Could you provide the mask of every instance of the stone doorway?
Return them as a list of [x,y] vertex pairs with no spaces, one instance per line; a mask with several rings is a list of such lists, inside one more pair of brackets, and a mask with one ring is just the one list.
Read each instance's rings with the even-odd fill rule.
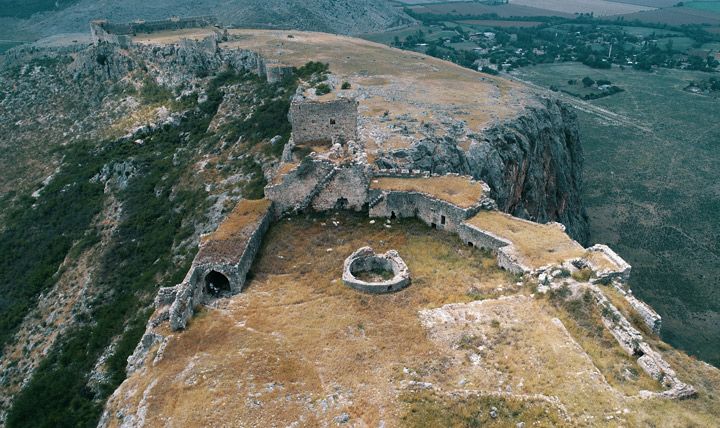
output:
[[229,279],[223,274],[212,269],[205,277],[205,292],[210,295],[216,297],[225,295],[230,294],[231,290]]

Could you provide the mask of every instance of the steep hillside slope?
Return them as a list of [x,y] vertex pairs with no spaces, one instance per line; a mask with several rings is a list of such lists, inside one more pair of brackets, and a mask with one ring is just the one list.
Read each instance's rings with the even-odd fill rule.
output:
[[344,34],[355,34],[379,31],[411,22],[410,18],[382,0],[200,0],[164,0],[151,2],[136,0],[119,2],[107,0],[79,0],[69,5],[63,1],[62,8],[33,15],[26,19],[8,19],[0,32],[0,38],[15,40],[20,33],[27,37],[39,38],[61,33],[85,32],[91,19],[108,19],[121,22],[127,22],[138,19],[151,20],[164,19],[173,16],[185,17],[189,16],[210,15],[216,16],[221,24],[234,26],[301,29],[323,31]]

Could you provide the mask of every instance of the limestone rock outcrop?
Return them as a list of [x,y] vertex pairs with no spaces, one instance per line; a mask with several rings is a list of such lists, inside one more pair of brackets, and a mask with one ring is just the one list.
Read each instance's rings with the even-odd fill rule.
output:
[[493,196],[501,210],[520,217],[543,223],[554,221],[564,224],[572,237],[585,244],[588,239],[588,219],[581,201],[583,156],[575,114],[564,104],[556,100],[542,100],[543,107],[528,107],[514,119],[499,123],[477,136],[466,151],[451,137],[431,137],[420,140],[410,148],[387,153],[376,161],[381,168],[399,168],[418,169],[441,174],[452,172],[470,175],[487,183],[494,191]]

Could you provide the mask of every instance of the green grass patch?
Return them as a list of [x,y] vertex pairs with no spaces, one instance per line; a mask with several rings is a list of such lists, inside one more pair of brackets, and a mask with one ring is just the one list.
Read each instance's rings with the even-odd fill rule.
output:
[[399,397],[407,410],[402,418],[402,425],[408,427],[513,427],[522,422],[527,426],[540,427],[558,427],[569,426],[555,409],[546,403],[537,401],[533,402],[508,397],[488,396],[460,396],[446,395],[430,391],[406,392]]

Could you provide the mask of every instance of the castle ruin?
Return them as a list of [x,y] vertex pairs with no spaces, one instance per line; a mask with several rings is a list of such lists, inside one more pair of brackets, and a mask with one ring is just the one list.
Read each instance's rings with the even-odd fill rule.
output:
[[293,139],[296,144],[313,143],[329,143],[338,140],[345,142],[357,139],[358,113],[358,104],[356,100],[348,98],[340,98],[329,100],[310,100],[299,94],[292,101],[289,114],[293,130]]
[[[298,93],[292,100],[289,115],[293,133],[274,178],[265,188],[266,199],[258,201],[241,201],[214,233],[201,239],[200,249],[183,281],[175,286],[160,289],[156,301],[156,313],[150,321],[147,332],[131,359],[135,361],[162,337],[153,329],[168,320],[172,330],[183,330],[198,307],[214,299],[242,292],[252,262],[271,223],[292,214],[313,211],[345,210],[364,211],[371,217],[388,218],[417,218],[429,226],[455,234],[469,246],[487,249],[495,254],[499,266],[537,283],[539,293],[558,286],[563,272],[592,271],[592,279],[574,284],[578,289],[589,290],[603,309],[603,323],[629,355],[636,357],[640,367],[665,385],[663,393],[647,392],[648,396],[683,398],[696,394],[694,388],[680,381],[664,359],[646,343],[643,337],[605,297],[597,284],[609,284],[621,290],[625,290],[631,267],[607,246],[584,247],[569,237],[560,223],[539,224],[498,211],[489,186],[470,177],[432,174],[426,171],[382,170],[368,162],[362,141],[358,141],[358,104],[355,99],[336,95],[310,98]],[[410,283],[409,273],[397,253],[375,254],[368,248],[362,248],[346,259],[342,279],[349,286],[371,293],[398,291]],[[641,314],[643,320],[653,332],[660,329],[660,317],[647,305],[625,293],[627,302]],[[378,266],[393,272],[393,279],[374,283],[361,280],[355,275]],[[267,75],[269,69],[259,54],[250,71]],[[284,66],[272,67],[273,79],[282,79],[289,73]],[[304,145],[317,151],[297,157],[292,148]],[[98,40],[109,34],[107,25],[95,24]],[[313,143],[330,143],[330,148],[320,148]],[[129,27],[136,30],[148,27]]]

